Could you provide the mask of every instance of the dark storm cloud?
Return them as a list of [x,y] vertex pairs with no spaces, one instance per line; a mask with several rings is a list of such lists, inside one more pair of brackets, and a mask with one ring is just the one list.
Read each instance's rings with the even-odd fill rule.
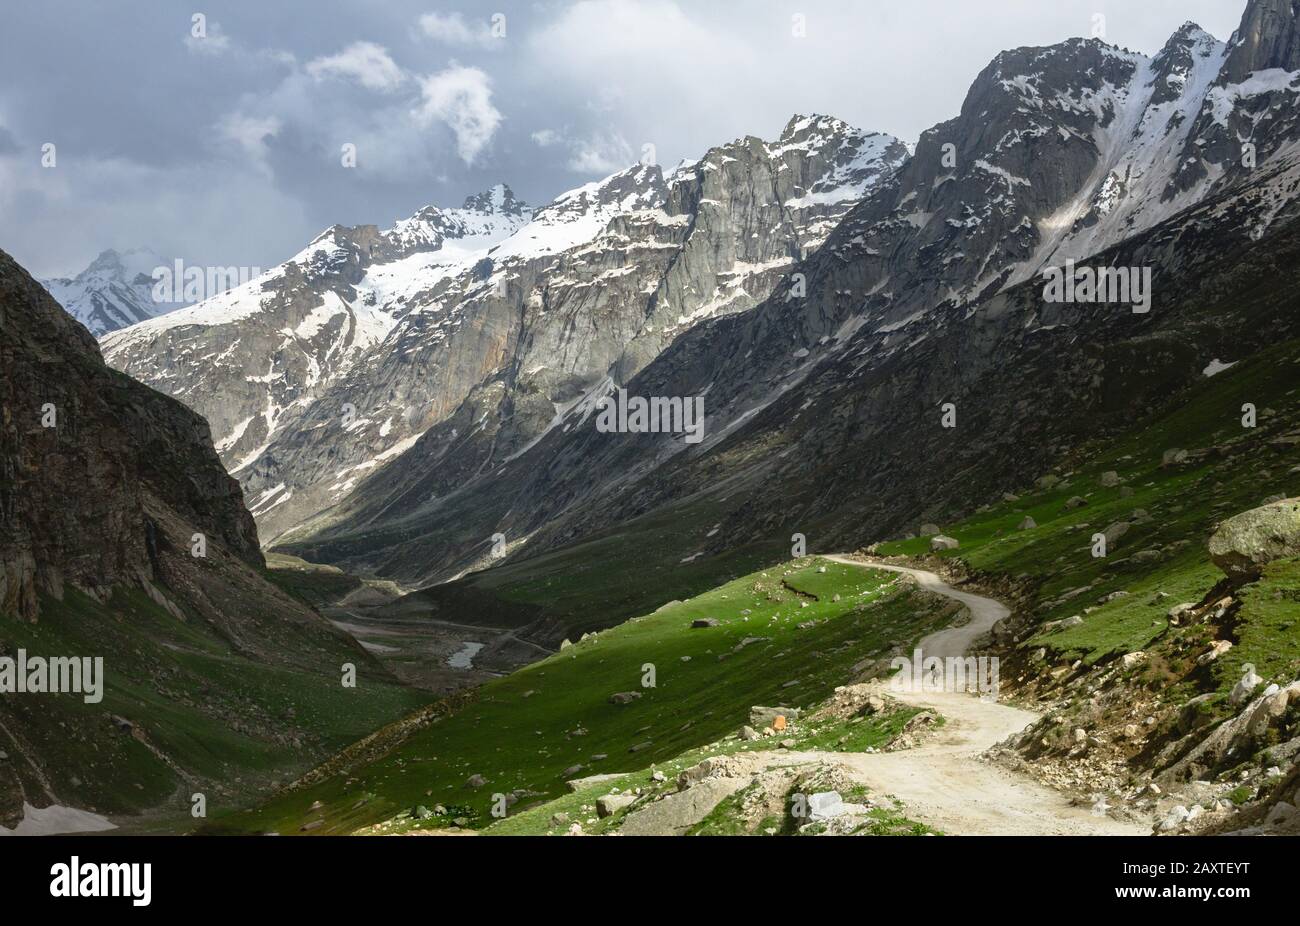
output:
[[[794,112],[823,112],[912,140],[922,129],[957,112],[969,82],[999,49],[1091,34],[1102,14],[1108,41],[1152,53],[1188,17],[1225,39],[1239,19],[1244,0],[1060,0],[861,2],[857,0],[740,0],[699,4],[676,0],[580,0],[576,2],[358,3],[353,0],[266,3],[142,0],[105,3],[48,0],[7,6],[0,38],[0,244],[40,275],[76,272],[104,247],[148,246],[192,261],[267,267],[286,259],[329,223],[390,222],[428,203],[456,204],[468,194],[504,180],[535,203],[638,159],[649,145],[668,164],[745,133],[772,137]],[[41,167],[41,145],[56,144],[57,166]],[[206,17],[206,38],[191,36],[195,11]],[[356,168],[341,165],[344,144],[356,145]]]

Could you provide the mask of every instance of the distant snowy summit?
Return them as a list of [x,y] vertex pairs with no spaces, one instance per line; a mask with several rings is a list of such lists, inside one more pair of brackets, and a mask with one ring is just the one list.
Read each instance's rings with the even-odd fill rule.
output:
[[109,249],[101,252],[88,267],[72,278],[55,278],[42,281],[47,290],[66,311],[80,322],[96,337],[164,314],[186,305],[186,301],[160,301],[155,299],[154,272],[159,267],[172,267],[175,262],[161,257],[149,248],[120,251]]

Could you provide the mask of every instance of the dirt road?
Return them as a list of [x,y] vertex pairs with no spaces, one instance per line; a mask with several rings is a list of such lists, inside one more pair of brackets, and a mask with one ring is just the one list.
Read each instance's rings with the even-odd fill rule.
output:
[[[833,757],[877,793],[894,795],[906,804],[906,815],[951,835],[1147,835],[1150,827],[1118,821],[1083,807],[1072,806],[1064,796],[1024,776],[977,759],[982,752],[1039,719],[1036,713],[962,693],[936,692],[890,692],[908,704],[933,710],[945,718],[946,723],[919,748],[891,753],[793,754],[791,760]],[[972,612],[968,624],[930,634],[918,644],[925,657],[960,656],[998,620],[1010,613],[999,601],[953,589],[932,572],[904,567],[883,565],[843,556],[826,556],[831,561],[904,573],[914,577],[921,587],[961,602]]]

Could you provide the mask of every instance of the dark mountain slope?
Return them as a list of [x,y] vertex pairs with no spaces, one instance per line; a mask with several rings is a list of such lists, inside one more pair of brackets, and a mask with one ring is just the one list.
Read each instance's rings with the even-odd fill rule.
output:
[[[1124,378],[1161,369],[1164,350],[1176,350],[1187,376],[1200,355],[1226,343],[1174,302],[1192,295],[1185,278],[1226,253],[1259,249],[1293,217],[1300,178],[1292,81],[1234,83],[1223,64],[1244,54],[1242,35],[1225,45],[1188,23],[1152,59],[1081,39],[1002,53],[976,78],[959,116],[924,133],[912,158],[849,213],[820,249],[792,268],[771,297],[750,311],[700,324],[682,335],[628,387],[645,396],[706,396],[709,439],[697,447],[663,435],[598,433],[594,427],[596,392],[567,411],[534,443],[509,457],[460,454],[458,443],[482,421],[482,408],[468,402],[449,422],[363,482],[336,509],[285,544],[295,553],[416,584],[434,583],[491,564],[492,536],[504,534],[514,560],[547,553],[704,491],[744,512],[709,522],[710,543],[671,550],[692,564],[762,534],[799,511],[885,531],[988,486],[987,479],[964,485],[951,467],[969,452],[989,469],[1035,466],[1069,440],[1069,414],[1039,434],[1028,430],[1053,409],[1078,409],[1077,398],[1135,389],[1133,411],[1145,387]],[[1156,305],[1148,315],[1134,315],[1126,305],[1041,305],[1041,270],[1098,255],[1154,274]],[[944,401],[959,403],[961,427],[933,440]],[[1255,163],[1223,140],[1249,124]],[[999,386],[980,391],[988,376],[1004,377]]]
[[[207,423],[182,405],[106,367],[89,332],[62,311],[44,289],[7,256],[0,252],[0,564],[0,655],[103,658],[103,701],[88,704],[81,693],[9,692],[0,699],[0,823],[10,828],[32,807],[62,803],[113,815],[155,808],[182,816],[195,792],[205,793],[214,814],[250,799],[253,780],[295,768],[421,699],[400,689],[356,644],[303,603],[268,582],[253,523],[237,483],[224,472],[212,447]],[[343,662],[357,665],[359,687],[345,690],[339,683]],[[202,535],[206,555],[194,556],[196,534]]]

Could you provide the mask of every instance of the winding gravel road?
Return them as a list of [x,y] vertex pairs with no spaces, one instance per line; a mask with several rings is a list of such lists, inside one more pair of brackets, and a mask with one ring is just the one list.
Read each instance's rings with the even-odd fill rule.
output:
[[[1116,820],[1070,804],[1065,796],[1023,775],[977,759],[981,753],[1039,719],[1039,714],[965,694],[946,692],[890,692],[901,701],[940,713],[947,722],[919,748],[891,753],[821,753],[822,760],[832,757],[877,793],[894,795],[905,803],[907,816],[952,835],[1149,835],[1150,827]],[[838,563],[897,572],[913,576],[921,587],[960,602],[970,610],[971,620],[963,626],[942,630],[923,638],[919,645],[925,657],[963,656],[974,642],[1009,612],[1002,602],[954,589],[932,572],[906,567],[881,564],[845,556],[825,556]],[[811,760],[818,756],[809,752],[790,757]]]

